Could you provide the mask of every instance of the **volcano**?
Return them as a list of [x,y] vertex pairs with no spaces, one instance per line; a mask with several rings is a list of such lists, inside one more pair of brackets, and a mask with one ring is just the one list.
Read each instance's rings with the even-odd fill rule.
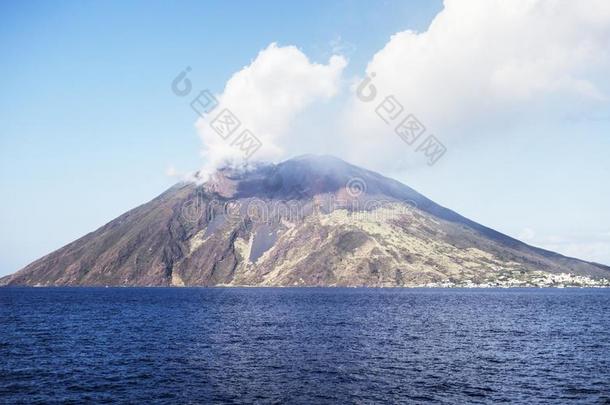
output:
[[149,202],[131,210],[98,229],[32,263],[14,274],[0,279],[0,285],[49,286],[361,286],[384,287],[440,286],[553,285],[558,279],[604,285],[610,278],[610,267],[565,256],[529,245],[477,223],[435,203],[404,184],[333,157],[306,155],[275,164],[262,164],[246,169],[221,168],[205,183],[179,183]]

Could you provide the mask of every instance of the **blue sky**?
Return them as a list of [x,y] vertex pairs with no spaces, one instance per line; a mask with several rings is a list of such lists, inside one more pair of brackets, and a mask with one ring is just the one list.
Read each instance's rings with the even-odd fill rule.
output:
[[[326,64],[333,53],[343,54],[347,63],[342,73],[344,86],[337,100],[349,100],[349,82],[364,75],[375,54],[388,50],[370,66],[383,70],[395,50],[427,38],[390,38],[405,29],[424,34],[444,7],[442,1],[421,1],[195,2],[70,2],[1,2],[0,7],[0,85],[0,189],[0,275],[9,274],[41,256],[93,230],[127,210],[153,198],[177,180],[165,174],[169,165],[186,172],[203,167],[202,144],[189,103],[170,91],[171,80],[188,65],[193,69],[190,77],[196,87],[208,88],[221,96],[228,79],[248,65],[272,43],[296,47],[314,63]],[[448,155],[432,167],[415,162],[396,170],[371,161],[369,166],[397,178],[438,202],[481,223],[540,246],[610,265],[610,193],[607,184],[610,173],[610,116],[607,103],[582,82],[591,81],[604,96],[608,86],[598,71],[554,62],[541,71],[497,70],[514,82],[501,82],[502,101],[480,102],[457,92],[455,82],[439,83],[419,97],[422,114],[448,146]],[[543,91],[524,80],[537,74],[580,79],[567,82],[552,81]],[[466,110],[427,108],[453,98],[473,107]],[[327,143],[311,142],[304,152],[343,154]],[[410,104],[409,91],[400,89],[415,73],[403,78],[392,78],[392,85]],[[483,52],[481,60],[468,60],[459,70],[473,69],[466,77],[478,77],[477,66],[485,63]],[[310,107],[310,114],[327,108],[333,115],[339,102]],[[468,123],[438,119],[456,110]],[[459,74],[458,68],[438,71],[440,64],[434,64],[440,78]],[[430,46],[428,53],[438,52],[450,61],[446,48]],[[435,23],[438,41],[442,41],[443,18]],[[506,88],[522,90],[506,103]],[[590,31],[596,41],[605,30]],[[574,88],[591,97],[575,97]],[[296,147],[281,158],[299,154]],[[423,65],[424,56],[413,61]],[[528,15],[522,23],[532,25]],[[349,156],[363,155],[356,149]]]

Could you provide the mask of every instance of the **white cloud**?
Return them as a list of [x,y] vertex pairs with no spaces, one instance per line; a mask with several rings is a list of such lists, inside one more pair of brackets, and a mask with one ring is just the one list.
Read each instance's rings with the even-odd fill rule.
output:
[[[582,117],[608,105],[610,56],[610,0],[445,0],[443,9],[424,32],[404,31],[394,34],[381,50],[373,55],[361,77],[354,79],[353,88],[366,76],[376,73],[373,82],[378,94],[374,102],[364,103],[351,93],[339,98],[346,58],[335,55],[325,64],[313,63],[295,46],[280,47],[274,43],[263,49],[250,64],[234,74],[218,97],[221,104],[215,112],[227,107],[264,144],[254,157],[258,160],[275,160],[304,152],[331,153],[375,170],[398,175],[402,168],[425,162],[424,156],[413,152],[426,135],[433,134],[451,150],[460,139],[506,134],[506,129],[533,122],[558,122],[567,117]],[[375,107],[389,94],[404,106],[404,114],[412,113],[426,126],[426,133],[413,146],[406,145],[393,131],[396,123],[387,125],[375,114]],[[209,172],[228,159],[241,160],[242,152],[214,132],[207,119],[196,122],[204,144],[205,171]],[[301,113],[310,106],[335,97],[333,102],[306,115]],[[330,44],[338,51],[345,50],[339,37]]]
[[273,160],[283,157],[282,139],[290,136],[291,124],[298,114],[317,101],[330,99],[339,91],[342,72],[347,62],[342,56],[332,56],[327,64],[319,64],[310,62],[306,55],[294,46],[281,47],[273,43],[258,54],[255,60],[231,77],[222,94],[218,95],[219,105],[207,118],[198,120],[197,126],[204,144],[204,154],[206,165],[203,171],[208,173],[227,160],[241,161],[244,153],[237,147],[231,145],[231,139],[225,140],[208,125],[220,111],[227,107],[241,122],[241,126],[237,131],[247,128],[262,142],[262,146],[252,158],[258,160]]
[[[443,11],[438,14],[425,32],[404,31],[395,34],[383,48],[373,56],[366,69],[367,74],[376,73],[373,83],[378,90],[377,99],[368,104],[354,98],[346,114],[346,133],[352,136],[351,159],[383,170],[385,162],[394,162],[409,149],[374,112],[375,107],[386,95],[394,95],[407,112],[413,113],[441,140],[450,141],[457,137],[485,133],[532,120],[559,119],[567,113],[579,116],[606,102],[608,97],[608,69],[610,65],[610,2],[606,0],[575,1],[571,0],[445,0]],[[370,162],[372,154],[378,158]]]

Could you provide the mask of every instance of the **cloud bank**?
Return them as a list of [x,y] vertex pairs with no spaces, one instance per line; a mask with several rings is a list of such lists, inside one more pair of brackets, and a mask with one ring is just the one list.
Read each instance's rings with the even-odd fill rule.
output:
[[[366,68],[366,75],[376,75],[372,82],[381,97],[392,95],[404,106],[405,111],[415,114],[426,127],[440,138],[448,142],[464,137],[478,136],[533,120],[565,118],[566,114],[579,118],[607,102],[608,82],[607,72],[610,65],[610,1],[532,0],[445,0],[443,10],[435,18],[425,32],[419,33],[409,30],[396,33],[383,48],[373,56]],[[397,139],[390,139],[392,132],[376,115],[373,107],[353,98],[344,117],[346,130],[353,138],[350,158],[363,163],[362,157],[373,149],[377,156],[376,167],[384,161],[396,161],[404,151]]]
[[[608,102],[610,55],[610,2],[606,0],[445,0],[443,9],[424,32],[404,31],[394,34],[380,51],[373,55],[360,77],[352,78],[350,86],[342,85],[349,82],[344,76],[347,58],[335,55],[325,64],[313,63],[295,46],[281,47],[273,43],[259,53],[252,63],[233,75],[218,98],[222,107],[228,107],[263,144],[253,157],[257,160],[276,160],[286,158],[295,152],[287,147],[296,136],[293,125],[296,118],[308,113],[309,106],[333,99],[340,105],[338,114],[329,114],[309,137],[310,151],[335,154],[376,170],[391,171],[408,156],[406,166],[423,163],[394,132],[394,122],[386,123],[376,114],[375,108],[386,96],[393,96],[406,114],[414,114],[428,131],[448,145],[466,138],[484,136],[532,121],[585,117]],[[227,160],[240,161],[242,154],[210,129],[208,118],[196,123],[204,144],[205,171],[210,171]],[[377,91],[377,98],[371,103],[363,103],[353,92],[366,76],[374,78],[371,83]]]

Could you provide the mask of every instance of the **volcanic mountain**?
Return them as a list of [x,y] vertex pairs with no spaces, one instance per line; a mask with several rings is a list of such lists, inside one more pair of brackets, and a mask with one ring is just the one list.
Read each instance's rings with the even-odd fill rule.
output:
[[12,275],[0,279],[0,285],[55,286],[352,286],[416,286],[448,283],[453,285],[495,283],[499,280],[520,280],[563,274],[588,277],[593,280],[610,279],[610,267],[572,258],[531,246],[479,224],[435,203],[407,186],[396,181],[329,156],[306,155],[277,164],[261,164],[247,170],[221,169],[204,184],[179,183],[148,203],[131,210],[93,232],[34,262]]

